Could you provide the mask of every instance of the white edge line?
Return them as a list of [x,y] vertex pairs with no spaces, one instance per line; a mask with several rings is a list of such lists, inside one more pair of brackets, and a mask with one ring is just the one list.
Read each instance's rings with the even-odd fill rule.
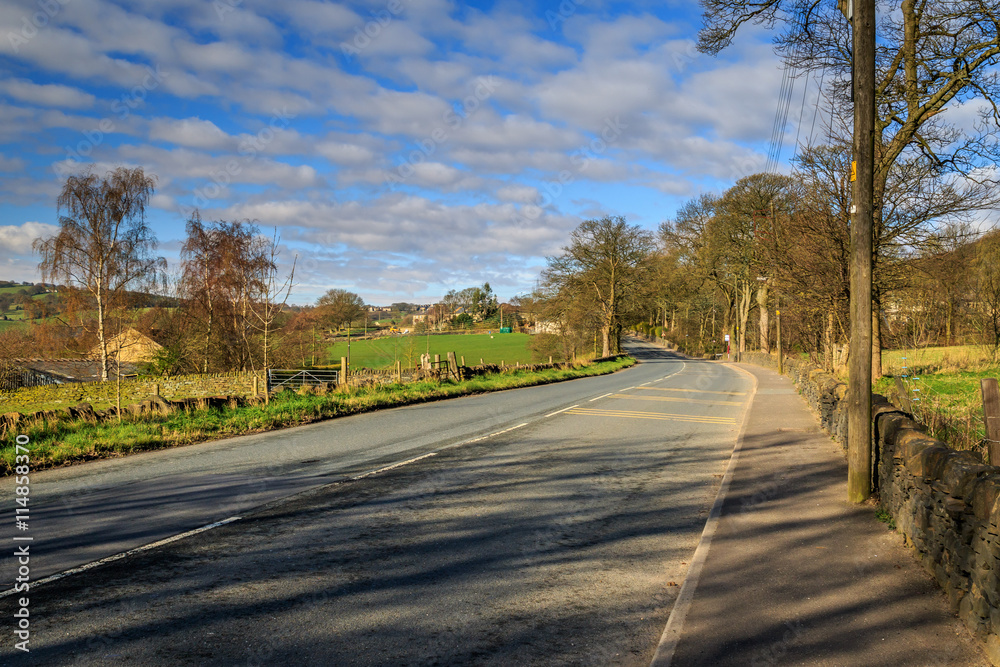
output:
[[645,386],[649,384],[650,384],[650,382],[646,382],[639,385],[638,386],[640,387]]
[[451,445],[451,447],[460,446],[482,441],[509,432],[528,425],[528,421],[509,428],[486,435],[476,438],[464,441],[456,445]]
[[353,481],[358,480],[410,464],[423,459],[435,456],[438,452],[431,452],[419,456],[376,469],[365,472],[354,476],[350,478]]
[[610,392],[608,393],[591,399],[590,398],[588,402],[593,402],[611,395],[616,392]]
[[[34,587],[51,582],[98,567],[111,562],[139,553],[149,550],[240,520],[243,517],[235,516],[210,524],[123,552],[110,556],[31,582],[29,586]],[[13,588],[0,592],[0,599],[15,594],[17,589]]]
[[[53,582],[66,577],[84,572],[123,558],[146,551],[240,520],[243,517],[235,516],[188,531],[148,544],[116,554],[31,582],[32,587]],[[357,480],[384,472],[436,455],[438,452],[431,452],[423,455],[351,477],[350,480]],[[14,588],[0,592],[0,599],[10,596],[18,591]]]
[[757,389],[757,378],[747,371],[724,364],[749,376],[753,381],[753,388],[745,405],[742,426],[704,529],[677,598],[649,667],[670,667],[674,653],[680,640],[684,623],[692,602],[701,572],[707,557],[711,542],[717,529],[721,512],[738,460],[748,421],[747,417]]
[[579,407],[579,404],[571,406],[570,406],[566,408],[553,412],[549,414],[545,415],[545,418],[551,417],[574,408]]

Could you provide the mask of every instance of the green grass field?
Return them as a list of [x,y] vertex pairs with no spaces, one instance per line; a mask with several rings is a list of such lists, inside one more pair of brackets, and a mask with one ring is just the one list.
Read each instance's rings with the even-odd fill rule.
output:
[[[492,337],[488,334],[420,335],[394,336],[377,339],[351,342],[350,351],[351,367],[356,368],[362,367],[376,369],[393,367],[398,359],[405,368],[419,364],[420,355],[429,351],[430,355],[440,354],[443,360],[449,352],[455,352],[460,359],[463,355],[467,365],[478,365],[481,357],[487,363],[532,363],[531,354],[527,347],[530,335],[517,333],[503,334],[494,333]],[[330,365],[338,365],[341,357],[347,357],[347,341],[339,341],[329,348]]]
[[933,436],[947,443],[953,448],[983,451],[982,442],[984,432],[980,386],[980,379],[987,377],[1000,378],[1000,364],[992,358],[989,350],[981,346],[953,346],[889,351],[883,352],[883,371],[887,375],[875,384],[874,391],[892,398],[898,394],[895,377],[903,377],[906,393],[912,402],[914,417],[929,428]]
[[17,328],[26,328],[28,325],[27,321],[23,319],[9,319],[5,321],[0,319],[0,332],[10,329]]

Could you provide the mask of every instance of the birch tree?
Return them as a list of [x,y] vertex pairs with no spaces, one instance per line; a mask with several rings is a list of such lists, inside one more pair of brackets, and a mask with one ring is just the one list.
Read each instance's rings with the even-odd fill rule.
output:
[[146,175],[142,168],[119,167],[102,178],[90,172],[68,177],[58,197],[59,231],[52,237],[35,239],[33,247],[41,256],[39,267],[45,282],[63,282],[82,291],[91,299],[96,312],[96,333],[99,345],[102,380],[108,380],[110,367],[108,341],[118,333],[113,325],[114,315],[121,315],[129,292],[154,288],[166,267],[166,260],[153,254],[157,245],[156,236],[146,222],[145,211],[154,190],[154,177]]

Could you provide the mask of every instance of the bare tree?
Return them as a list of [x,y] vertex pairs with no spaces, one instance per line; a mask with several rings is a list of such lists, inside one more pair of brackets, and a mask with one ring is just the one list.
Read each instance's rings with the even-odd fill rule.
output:
[[329,290],[317,300],[317,307],[320,313],[320,317],[330,325],[334,330],[357,319],[362,313],[365,307],[363,299],[355,293],[336,288]]
[[188,237],[182,249],[183,268],[181,286],[194,330],[200,329],[202,369],[204,373],[212,366],[224,370],[236,369],[245,370],[258,367],[262,354],[255,336],[259,322],[257,311],[259,295],[268,292],[267,281],[275,269],[272,242],[259,235],[259,228],[252,221],[218,221],[205,225],[196,211],[187,224]]
[[990,346],[994,359],[1000,349],[1000,234],[994,232],[981,240],[978,245],[975,265],[976,271],[976,296],[979,325],[984,343]]
[[[936,207],[952,208],[957,198],[968,211],[995,207],[996,173],[994,167],[1000,156],[1000,108],[996,103],[1000,87],[995,68],[1000,60],[1000,15],[995,2],[983,0],[902,0],[876,3],[880,11],[876,52],[876,102],[874,200],[875,217],[873,224],[875,246],[897,243],[920,230],[927,237],[926,223],[940,217],[933,212]],[[801,72],[824,71],[834,112],[841,118],[851,117],[851,50],[848,24],[834,3],[799,0],[701,0],[706,12],[698,49],[714,55],[726,47],[744,22],[785,27],[775,37],[776,47],[788,65]],[[956,126],[948,109],[979,104],[979,120],[970,127]],[[879,322],[877,315],[873,320],[873,376],[881,375]],[[911,187],[916,180],[934,183],[938,193]],[[906,185],[908,198],[892,192],[894,179]],[[915,204],[915,209],[894,207],[892,201]],[[876,315],[881,294],[876,283],[874,294]]]
[[120,167],[101,178],[90,172],[68,177],[57,200],[60,229],[55,236],[34,240],[33,248],[41,255],[40,270],[45,282],[63,281],[86,292],[94,301],[96,309],[96,330],[100,351],[102,380],[108,380],[109,371],[108,340],[114,335],[111,331],[111,319],[116,310],[124,307],[128,292],[154,287],[167,266],[164,258],[153,256],[157,239],[145,219],[145,209],[154,190],[154,177],[146,175],[142,169]]
[[623,217],[606,217],[599,220],[587,220],[572,232],[570,244],[565,247],[562,255],[548,258],[548,266],[543,273],[543,279],[560,291],[587,296],[599,315],[602,344],[602,357],[620,351],[620,338],[623,324],[622,317],[646,286],[650,266],[645,261],[653,251],[652,235],[637,226],[630,226]]
[[286,304],[293,285],[297,254],[293,259],[292,265],[286,278],[279,285],[277,275],[277,258],[279,253],[278,246],[279,238],[276,227],[272,239],[268,242],[267,261],[257,263],[263,273],[250,283],[258,289],[250,296],[254,306],[253,313],[257,321],[255,326],[263,335],[262,347],[263,351],[262,367],[267,370],[269,361],[268,356],[271,342],[270,335],[273,331],[276,318]]

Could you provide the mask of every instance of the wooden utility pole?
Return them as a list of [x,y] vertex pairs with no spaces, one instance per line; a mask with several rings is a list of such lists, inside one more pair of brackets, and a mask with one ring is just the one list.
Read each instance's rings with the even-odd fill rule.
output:
[[871,413],[872,335],[872,278],[875,97],[875,40],[876,0],[854,0],[846,4],[853,5],[853,51],[854,131],[853,150],[856,168],[852,170],[854,179],[851,225],[850,294],[851,327],[849,365],[848,420],[848,501],[858,503],[866,501],[871,493],[872,459]]
[[981,383],[985,430],[987,443],[988,463],[995,466],[1000,464],[1000,387],[996,378],[982,378]]

